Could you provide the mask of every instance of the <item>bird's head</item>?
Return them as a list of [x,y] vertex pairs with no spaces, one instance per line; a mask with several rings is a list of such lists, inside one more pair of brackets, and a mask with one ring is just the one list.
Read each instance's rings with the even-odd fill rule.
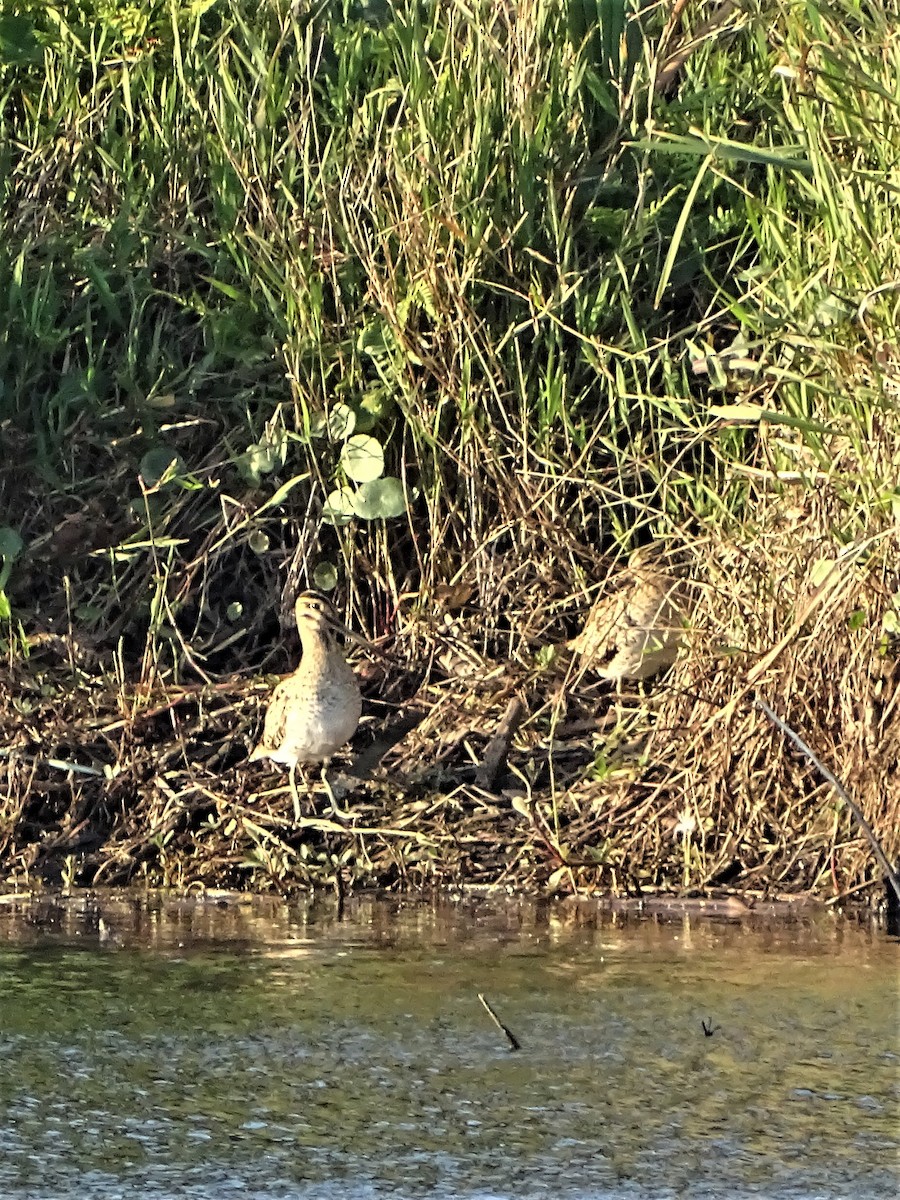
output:
[[314,590],[306,590],[299,595],[295,603],[295,613],[299,634],[304,645],[307,641],[330,642],[335,635],[339,635],[363,646],[369,645],[366,640],[348,628],[341,620],[332,602],[323,594]]

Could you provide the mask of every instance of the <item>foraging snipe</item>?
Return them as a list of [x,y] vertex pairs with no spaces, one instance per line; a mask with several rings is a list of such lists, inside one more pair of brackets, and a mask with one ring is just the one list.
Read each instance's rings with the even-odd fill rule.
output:
[[673,663],[684,640],[687,599],[685,580],[654,564],[649,554],[635,552],[625,570],[615,578],[612,585],[596,602],[581,633],[567,644],[584,659],[588,669],[619,685],[624,680],[645,680]]
[[355,733],[361,714],[361,694],[356,676],[344,658],[336,639],[339,634],[365,646],[365,641],[346,627],[339,619],[333,605],[323,594],[306,590],[296,599],[295,612],[302,648],[302,658],[299,667],[274,689],[265,718],[262,738],[249,757],[249,762],[266,758],[290,768],[291,788],[296,815],[299,820],[300,809],[295,780],[296,767],[323,762],[322,778],[334,810],[338,813],[325,773],[329,758]]

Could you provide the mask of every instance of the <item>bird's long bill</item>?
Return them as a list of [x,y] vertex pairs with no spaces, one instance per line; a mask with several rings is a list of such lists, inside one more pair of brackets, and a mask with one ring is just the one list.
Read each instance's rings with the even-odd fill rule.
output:
[[314,591],[303,593],[296,599],[295,610],[298,629],[302,629],[306,622],[305,615],[308,605],[313,602],[312,610],[314,623],[313,627],[324,625],[326,629],[347,639],[371,651],[375,649],[367,639],[356,633],[342,622],[330,602]]
[[333,632],[354,643],[370,651],[374,649],[371,643],[365,638],[354,631],[342,622],[335,612],[332,611],[327,614],[326,621],[327,627]]
[[366,638],[352,630],[336,617],[331,617],[328,623],[332,629],[346,639],[370,651],[374,650],[372,643]]

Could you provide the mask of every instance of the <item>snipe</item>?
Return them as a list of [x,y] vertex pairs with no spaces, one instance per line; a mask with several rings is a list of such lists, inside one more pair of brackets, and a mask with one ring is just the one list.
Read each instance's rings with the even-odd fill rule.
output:
[[614,577],[604,594],[595,602],[582,632],[567,644],[580,655],[589,669],[620,686],[623,680],[646,680],[673,663],[684,641],[688,602],[687,582],[675,574],[657,564],[650,553],[638,551],[632,557],[627,568]]
[[295,612],[302,649],[302,659],[297,669],[275,687],[266,714],[262,737],[249,757],[249,762],[267,758],[290,769],[290,782],[296,819],[300,819],[300,802],[295,779],[297,767],[323,763],[322,778],[334,812],[341,816],[326,776],[327,764],[332,755],[352,737],[357,728],[361,713],[361,695],[356,675],[346,661],[337,641],[339,635],[366,646],[365,640],[347,628],[340,620],[331,602],[318,591],[305,591],[296,599]]

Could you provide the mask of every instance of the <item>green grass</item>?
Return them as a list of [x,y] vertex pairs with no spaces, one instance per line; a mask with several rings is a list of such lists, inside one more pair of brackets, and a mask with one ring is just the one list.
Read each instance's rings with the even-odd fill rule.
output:
[[[689,5],[670,30],[668,3],[635,17],[627,0],[315,3],[32,3],[0,17],[0,432],[7,450],[0,477],[9,646],[34,627],[77,625],[123,657],[125,674],[219,672],[260,664],[276,628],[272,609],[292,556],[302,579],[335,580],[368,625],[403,598],[427,625],[442,584],[467,586],[482,647],[499,656],[528,654],[555,632],[534,614],[567,613],[617,555],[655,538],[679,545],[713,537],[739,547],[765,533],[761,496],[796,515],[796,537],[845,544],[894,528],[900,511],[899,245],[893,216],[900,193],[900,10],[896,1],[750,0],[690,41],[709,6]],[[346,441],[351,431],[377,439],[390,483],[371,488]],[[369,512],[408,510],[387,519],[340,518],[361,488]],[[690,48],[663,91],[655,86],[671,52]]]
[[[771,4],[734,14],[690,55],[666,98],[653,91],[664,9],[631,24],[620,54],[621,3],[598,4],[610,32],[590,35],[590,5],[549,2],[518,5],[366,4],[34,5],[1,25],[4,180],[0,291],[2,411],[18,457],[6,487],[33,497],[13,524],[29,544],[95,496],[106,510],[121,562],[78,564],[87,603],[143,589],[151,554],[127,551],[156,533],[180,539],[174,572],[213,542],[238,572],[271,585],[270,563],[244,562],[250,532],[278,547],[282,520],[346,483],[338,443],[310,436],[338,403],[387,449],[387,471],[403,480],[417,537],[392,520],[393,555],[375,529],[359,523],[323,535],[311,558],[340,561],[345,575],[361,546],[387,576],[409,571],[426,596],[548,503],[559,539],[606,552],[690,527],[743,519],[749,488],[730,468],[759,455],[758,430],[733,431],[710,419],[710,405],[739,396],[775,413],[774,468],[784,455],[829,469],[836,434],[859,449],[852,479],[840,481],[849,506],[886,506],[893,480],[872,469],[873,427],[897,431],[872,360],[875,343],[895,339],[897,252],[892,215],[898,180],[898,47],[889,4]],[[143,456],[156,448],[180,457],[181,477],[145,505],[137,482]],[[237,534],[221,515],[224,494],[242,511]],[[260,511],[285,482],[309,474],[276,505]]]
[[[891,216],[897,180],[897,38],[882,6],[783,4],[737,14],[689,57],[668,99],[653,92],[662,10],[629,25],[628,53],[606,58],[617,38],[586,35],[589,4],[499,5],[156,5],[139,12],[120,5],[33,7],[6,32],[2,117],[7,162],[1,282],[3,413],[22,440],[25,470],[77,506],[117,479],[115,529],[122,543],[146,536],[137,475],[143,454],[157,445],[178,452],[196,491],[170,487],[155,513],[175,531],[190,513],[190,556],[201,533],[216,537],[223,491],[253,511],[287,479],[309,471],[316,500],[341,483],[338,448],[309,438],[318,416],[340,402],[387,447],[389,463],[432,530],[447,525],[441,546],[417,544],[417,582],[428,589],[508,528],[526,517],[542,494],[565,490],[577,540],[608,550],[696,522],[741,518],[747,488],[723,485],[722,466],[754,454],[754,433],[738,437],[710,428],[711,383],[764,404],[796,420],[795,438],[814,459],[830,455],[824,428],[862,440],[880,404],[876,379],[864,391],[841,357],[865,354],[868,334],[892,338],[896,265]],[[352,541],[372,542],[369,528],[325,536],[322,556],[348,558]],[[751,368],[733,372],[721,353],[737,336]],[[696,377],[691,361],[710,354],[712,374]],[[264,529],[279,521],[281,506],[258,519]]]

